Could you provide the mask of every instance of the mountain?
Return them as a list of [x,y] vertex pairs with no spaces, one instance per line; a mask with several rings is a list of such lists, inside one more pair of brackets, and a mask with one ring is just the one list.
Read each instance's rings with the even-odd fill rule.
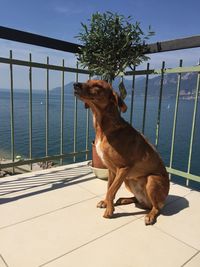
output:
[[[180,92],[181,97],[182,96],[187,95],[193,95],[196,89],[197,77],[197,73],[185,73],[181,75]],[[170,96],[174,96],[176,93],[177,87],[178,75],[176,74],[167,74],[164,76],[163,85],[163,96],[170,97]],[[161,80],[161,76],[157,76],[148,80],[148,95],[153,96],[158,96],[160,91]],[[138,93],[135,93],[140,95],[144,94],[145,83],[146,79],[144,78],[140,80],[137,80],[135,84],[135,88],[137,92]]]
[[[66,96],[68,95],[72,95],[73,93],[73,86],[74,82],[71,82],[67,84],[64,86],[64,91]],[[55,94],[56,96],[56,94],[60,94],[61,90],[61,87],[57,87],[52,89],[51,90],[51,94]]]
[[[185,96],[193,96],[195,92],[196,88],[197,78],[197,73],[192,72],[194,73],[185,73],[181,75],[180,92],[180,96],[184,97]],[[171,97],[176,95],[178,76],[177,74],[166,74],[165,76],[164,74],[163,87],[163,96],[166,97]],[[148,82],[148,95],[152,97],[157,96],[159,96],[160,91],[161,77],[160,75],[152,78],[149,77]],[[144,76],[140,76],[135,79],[135,87],[134,85],[136,95],[144,95],[145,91],[146,78]],[[64,86],[65,95],[72,95],[73,93],[73,82],[69,83]],[[126,79],[124,79],[124,84],[126,88],[128,96],[129,95],[131,95],[132,85],[132,80]],[[114,82],[113,83],[113,88],[118,91],[118,86],[120,82],[120,78],[116,78]],[[56,94],[60,94],[61,87],[58,87],[51,90],[51,93]]]

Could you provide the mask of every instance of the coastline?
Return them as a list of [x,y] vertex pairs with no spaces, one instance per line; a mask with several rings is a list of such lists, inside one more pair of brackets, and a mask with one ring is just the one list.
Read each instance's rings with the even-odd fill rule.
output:
[[11,157],[9,152],[4,150],[0,148],[0,163],[2,161],[9,160]]
[[[24,165],[17,167],[14,168],[14,174],[13,172],[13,168],[10,168],[0,169],[0,178],[8,176],[10,176],[18,174],[26,173],[32,171],[35,171],[42,170],[46,167],[39,163],[35,163],[33,164],[32,165],[32,170],[31,170],[30,165]],[[11,161],[11,157],[9,152],[4,150],[0,149],[0,163],[10,163]],[[49,166],[48,167],[49,169]]]

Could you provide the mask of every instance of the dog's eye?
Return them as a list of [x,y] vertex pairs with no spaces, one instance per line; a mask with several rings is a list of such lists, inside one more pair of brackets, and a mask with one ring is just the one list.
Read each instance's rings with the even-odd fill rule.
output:
[[96,95],[100,93],[101,92],[100,87],[96,86],[97,87],[93,87],[90,91],[92,94]]
[[91,88],[90,91],[90,93],[94,95],[98,93],[99,92],[95,89],[97,88]]

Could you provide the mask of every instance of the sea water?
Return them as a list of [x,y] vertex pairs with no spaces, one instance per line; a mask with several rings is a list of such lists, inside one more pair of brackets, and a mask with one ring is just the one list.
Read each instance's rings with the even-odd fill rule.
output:
[[[86,110],[82,102],[77,101],[77,116],[76,124],[74,121],[75,111],[74,113],[75,99],[72,91],[66,93],[64,99],[64,137],[63,141],[64,149],[64,153],[69,153],[74,151],[74,143],[76,151],[85,150],[86,146]],[[194,107],[194,99],[186,100],[180,99],[178,109],[174,149],[173,162],[172,167],[187,172],[192,122]],[[29,91],[16,89],[14,92],[14,122],[15,144],[15,155],[19,155],[25,158],[29,157]],[[45,156],[45,150],[46,126],[45,122],[46,116],[46,92],[34,90],[32,97],[32,158]],[[166,165],[169,166],[172,134],[175,104],[175,98],[162,98],[159,128],[159,139],[157,148]],[[48,155],[55,155],[60,153],[61,119],[61,97],[59,92],[55,94],[50,91],[49,96],[49,128]],[[10,110],[10,91],[0,89],[0,158],[10,158],[11,145]],[[144,133],[151,143],[155,144],[158,113],[158,109],[159,97],[148,97],[147,101]],[[191,174],[200,175],[200,107],[198,106],[196,117],[196,125],[194,135],[191,166]],[[144,112],[144,96],[135,96],[133,108],[133,126],[141,132]],[[90,113],[89,122],[89,147],[94,137],[94,133],[92,123],[92,117]],[[127,112],[123,115],[126,120],[130,122],[130,115],[131,97],[127,96],[126,101],[128,108]],[[77,133],[76,140],[74,140],[74,130],[77,124]],[[85,159],[85,156],[78,156],[76,160],[81,161]],[[66,161],[66,163],[72,162],[73,158]]]

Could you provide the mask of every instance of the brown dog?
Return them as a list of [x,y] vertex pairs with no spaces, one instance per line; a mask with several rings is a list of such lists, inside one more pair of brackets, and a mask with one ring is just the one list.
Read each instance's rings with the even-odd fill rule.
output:
[[100,157],[109,170],[108,185],[107,193],[105,199],[99,202],[97,207],[106,208],[104,215],[105,218],[109,218],[113,215],[114,209],[113,201],[118,190],[124,181],[128,190],[132,192],[135,197],[129,198],[121,198],[117,200],[116,205],[120,205],[132,203],[139,203],[142,208],[151,210],[145,217],[145,225],[154,223],[159,212],[163,206],[169,191],[169,181],[168,174],[162,161],[155,149],[145,138],[120,116],[119,107],[122,112],[125,112],[127,108],[123,101],[107,82],[100,80],[90,80],[85,83],[74,83],[74,91],[75,95],[84,102],[86,106],[90,107],[93,113],[93,122],[96,133],[96,138],[95,140],[97,152]]

